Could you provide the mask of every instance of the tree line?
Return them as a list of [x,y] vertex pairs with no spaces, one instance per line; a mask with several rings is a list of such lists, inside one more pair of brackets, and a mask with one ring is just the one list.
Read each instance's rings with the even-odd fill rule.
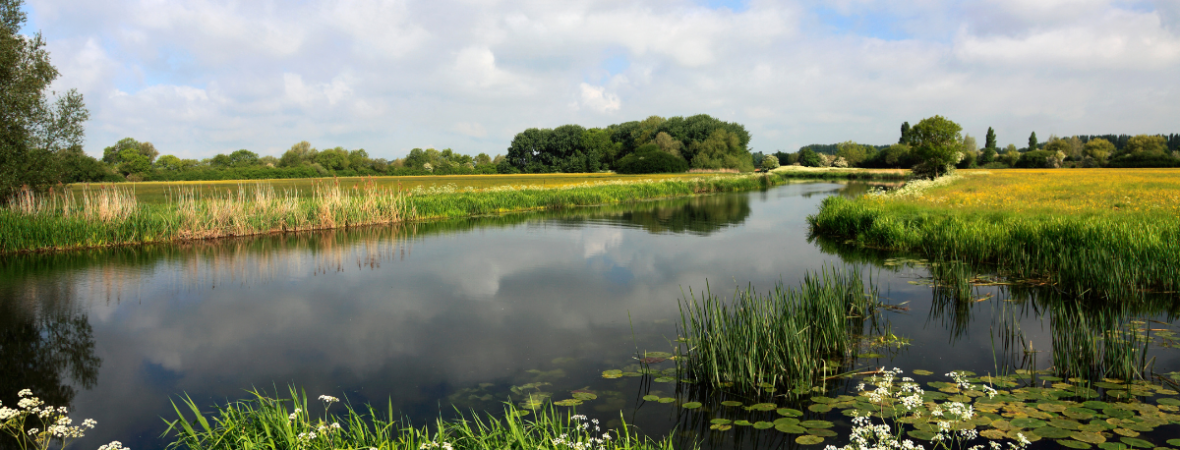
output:
[[609,170],[624,173],[682,172],[690,169],[713,170],[728,169],[752,172],[754,165],[748,146],[750,135],[743,125],[719,120],[708,115],[702,114],[688,117],[669,117],[652,116],[640,121],[633,121],[610,125],[604,128],[585,128],[579,125],[565,125],[550,129],[530,128],[519,133],[513,138],[505,159],[499,166],[500,173],[595,172]]
[[[1021,147],[1011,144],[1003,148],[998,147],[995,129],[988,127],[982,148],[971,134],[960,134],[956,138],[957,149],[953,166],[957,168],[1017,168],[1180,167],[1180,134],[1138,135],[1082,135],[1063,137],[1052,135],[1045,141],[1040,141],[1035,132],[1030,133],[1027,146]],[[851,141],[834,144],[817,144],[801,147],[799,151],[790,153],[780,151],[773,154],[782,165],[798,165],[814,167],[912,168],[924,162],[924,156],[916,150],[921,131],[905,122],[901,125],[899,141],[895,144],[883,145],[862,144]]]

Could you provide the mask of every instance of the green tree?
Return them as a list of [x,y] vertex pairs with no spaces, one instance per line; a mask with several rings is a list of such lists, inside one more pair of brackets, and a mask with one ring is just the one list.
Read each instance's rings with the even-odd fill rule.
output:
[[809,147],[804,147],[797,153],[799,154],[798,161],[802,166],[811,167],[821,167],[823,164],[821,157]]
[[935,178],[947,174],[955,164],[959,162],[961,155],[961,126],[954,122],[937,115],[922,120],[911,129],[914,152],[920,162],[914,169],[915,176],[929,178]]
[[700,142],[694,142],[690,147],[690,151],[694,156],[690,167],[701,169],[734,169],[744,172],[749,172],[753,170],[753,164],[750,154],[741,144],[740,136],[723,128],[716,128],[707,140]]
[[151,169],[151,163],[147,157],[140,154],[138,148],[125,148],[120,152],[118,157],[119,163],[118,165],[119,171],[125,175],[139,174],[148,173]]
[[899,144],[912,145],[911,128],[910,124],[909,125],[908,121],[902,123],[901,130],[901,135],[898,142]]
[[670,154],[674,156],[681,157],[681,151],[684,147],[683,143],[665,132],[659,132],[652,142],[658,146],[660,150]]
[[56,153],[68,148],[81,146],[84,133],[82,124],[88,117],[81,94],[72,89],[54,99],[47,89],[60,74],[52,65],[40,32],[33,36],[20,35],[20,30],[28,18],[21,8],[23,0],[0,0],[0,201],[4,201],[24,186],[38,190],[62,180]]
[[120,163],[120,156],[123,150],[130,149],[134,149],[138,152],[140,145],[138,141],[131,137],[127,137],[118,141],[115,145],[104,148],[102,161],[106,163],[116,165]]
[[229,154],[229,167],[238,168],[250,167],[258,164],[259,158],[257,154],[245,149],[241,149]]
[[297,167],[308,163],[315,155],[318,151],[312,147],[308,141],[302,141],[291,146],[280,158],[278,167]]
[[492,164],[492,160],[490,156],[485,153],[480,152],[474,159],[475,165],[485,165]]
[[1009,144],[1005,149],[1002,158],[1003,162],[1010,167],[1014,167],[1021,158],[1021,154],[1018,148],[1013,144]]
[[997,146],[996,136],[993,128],[989,126],[987,133],[985,137],[985,149],[991,149],[993,156],[996,152]]
[[912,149],[910,145],[898,143],[900,144],[894,144],[883,150],[880,156],[880,161],[890,167],[907,167],[912,166],[911,162],[911,155]]
[[859,166],[864,160],[868,159],[869,153],[868,147],[860,145],[852,141],[848,141],[837,144],[836,156],[843,157],[849,166]]
[[1033,151],[1038,150],[1039,145],[1035,131],[1030,134],[1028,142],[1028,146],[1027,151]]
[[1146,158],[1155,158],[1167,156],[1167,144],[1166,139],[1162,136],[1157,135],[1153,136],[1149,135],[1137,135],[1128,139],[1121,152],[1119,157]]
[[1115,145],[1103,138],[1097,138],[1089,140],[1084,146],[1083,149],[1084,156],[1092,158],[1097,165],[1101,166],[1105,165],[1110,157],[1116,150]]
[[778,168],[780,165],[779,158],[774,155],[766,155],[763,159],[761,163],[761,168],[768,171]]

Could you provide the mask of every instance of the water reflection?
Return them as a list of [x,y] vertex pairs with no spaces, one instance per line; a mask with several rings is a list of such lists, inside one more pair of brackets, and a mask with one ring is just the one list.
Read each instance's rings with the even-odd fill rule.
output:
[[0,364],[3,368],[0,377],[0,401],[5,405],[17,405],[17,392],[23,389],[30,389],[48,405],[69,407],[80,389],[89,389],[95,386],[102,361],[95,354],[95,339],[87,315],[75,305],[69,289],[57,284],[16,286],[0,284]]

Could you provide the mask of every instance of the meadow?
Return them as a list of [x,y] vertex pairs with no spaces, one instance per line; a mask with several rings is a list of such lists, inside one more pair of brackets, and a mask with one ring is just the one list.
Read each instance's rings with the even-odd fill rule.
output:
[[1173,169],[1077,169],[1051,170],[960,171],[955,177],[908,187],[889,194],[864,196],[856,200],[830,196],[809,220],[813,233],[845,239],[864,247],[917,251],[939,261],[960,261],[984,265],[1013,281],[1030,281],[1051,285],[1067,292],[1114,298],[1133,298],[1145,292],[1173,292],[1180,284],[1180,171]]

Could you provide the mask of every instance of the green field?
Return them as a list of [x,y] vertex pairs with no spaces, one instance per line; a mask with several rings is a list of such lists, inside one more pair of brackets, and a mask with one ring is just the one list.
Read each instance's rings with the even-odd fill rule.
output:
[[[855,199],[828,197],[819,213],[809,218],[813,233],[871,248],[917,251],[937,261],[971,263],[980,271],[994,271],[1011,280],[1051,285],[1064,292],[1122,299],[1137,298],[1145,292],[1173,292],[1180,286],[1180,169],[1061,169],[1045,170],[963,171],[956,177],[912,184],[892,194],[870,195]],[[913,189],[928,183],[929,189]]]
[[[297,196],[305,198],[311,196],[317,183],[337,183],[344,188],[349,189],[371,181],[378,187],[399,188],[405,190],[453,187],[460,190],[466,188],[483,189],[506,186],[557,187],[611,181],[657,180],[701,177],[698,173],[635,175],[623,175],[611,173],[581,173],[577,174],[531,174],[485,175],[395,176],[256,180],[196,181],[120,183],[120,186],[129,186],[134,192],[139,202],[149,204],[162,204],[167,202],[169,193],[181,189],[195,189],[200,193],[235,194],[240,187],[251,188],[258,184],[270,185],[280,194],[288,190],[297,191]],[[717,174],[721,176],[735,176],[739,174]],[[74,185],[72,189],[78,189],[82,186]]]

